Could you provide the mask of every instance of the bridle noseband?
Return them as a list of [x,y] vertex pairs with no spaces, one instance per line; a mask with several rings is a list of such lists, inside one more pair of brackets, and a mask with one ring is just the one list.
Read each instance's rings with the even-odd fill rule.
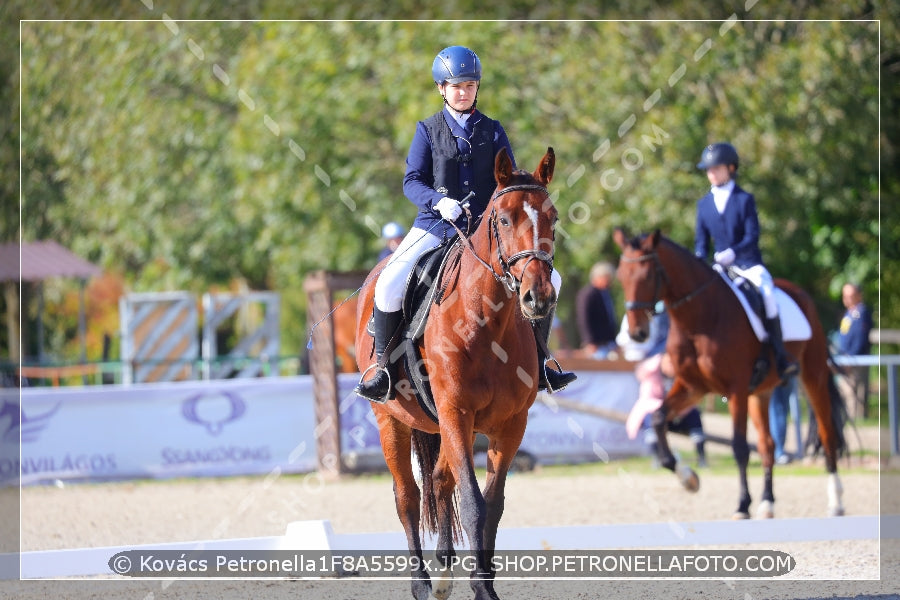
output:
[[[521,286],[521,279],[514,276],[511,271],[511,267],[517,262],[523,259],[528,259],[522,269],[522,274],[532,260],[538,260],[547,264],[552,272],[554,255],[537,248],[537,231],[535,225],[535,239],[534,248],[518,252],[509,257],[504,256],[504,252],[500,238],[497,223],[496,209],[493,205],[493,200],[504,194],[516,191],[541,191],[549,197],[549,193],[545,186],[537,184],[519,184],[506,187],[495,192],[491,198],[492,209],[489,218],[490,235],[496,240],[498,261],[500,265],[502,273],[498,274],[494,269],[492,265],[480,257],[465,234],[453,224],[460,237],[475,257],[492,275],[497,282],[503,284],[513,293],[517,293]],[[464,203],[464,209],[468,211],[468,205]],[[473,223],[470,217],[469,224]]]
[[625,307],[626,311],[635,310],[645,310],[652,314],[656,314],[656,307],[660,299],[660,291],[663,282],[668,282],[668,278],[655,250],[654,252],[633,258],[622,256],[621,261],[627,263],[637,263],[646,262],[652,260],[654,263],[654,293],[652,301],[625,301]]

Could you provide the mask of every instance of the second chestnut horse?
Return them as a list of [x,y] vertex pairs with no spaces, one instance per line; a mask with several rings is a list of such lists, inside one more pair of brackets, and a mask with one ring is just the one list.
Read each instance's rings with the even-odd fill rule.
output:
[[[773,481],[774,445],[769,429],[768,404],[770,391],[780,382],[773,366],[763,380],[751,391],[754,364],[763,349],[737,297],[720,274],[685,248],[666,238],[657,230],[650,234],[630,239],[618,228],[613,238],[622,251],[617,276],[623,287],[630,336],[636,340],[646,339],[651,311],[660,299],[664,302],[670,318],[670,328],[666,348],[675,368],[675,380],[654,420],[661,465],[677,473],[688,490],[697,491],[699,478],[687,465],[676,464],[665,437],[667,419],[698,403],[704,394],[715,393],[727,398],[733,429],[732,450],[740,471],[740,496],[735,518],[748,518],[751,501],[747,481],[749,450],[746,437],[748,414],[755,425],[764,474],[764,486],[757,516],[774,517]],[[776,286],[793,299],[810,324],[810,339],[786,342],[786,349],[798,359],[801,369],[800,377],[815,414],[829,476],[827,490],[829,515],[843,515],[842,489],[837,470],[837,458],[844,445],[842,431],[845,409],[830,372],[827,340],[810,296],[788,280],[775,279]]]

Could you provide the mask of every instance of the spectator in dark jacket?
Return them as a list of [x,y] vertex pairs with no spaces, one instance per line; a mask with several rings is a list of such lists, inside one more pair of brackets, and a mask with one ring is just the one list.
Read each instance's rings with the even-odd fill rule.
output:
[[615,268],[608,262],[598,262],[591,267],[589,284],[580,289],[576,298],[576,317],[583,351],[596,358],[606,358],[610,350],[616,348],[615,340],[619,329],[613,301],[609,287],[615,274]]

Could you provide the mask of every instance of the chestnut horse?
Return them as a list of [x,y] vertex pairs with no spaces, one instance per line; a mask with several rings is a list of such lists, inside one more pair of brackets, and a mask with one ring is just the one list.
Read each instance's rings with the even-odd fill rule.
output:
[[[735,518],[749,518],[750,496],[747,483],[749,449],[746,438],[748,412],[756,430],[764,474],[764,490],[756,516],[770,518],[774,516],[773,482],[774,446],[769,428],[768,409],[769,396],[780,380],[773,366],[755,389],[750,389],[754,363],[763,349],[746,316],[739,300],[719,273],[685,248],[662,236],[659,231],[629,240],[621,229],[614,232],[614,240],[622,250],[617,276],[623,287],[630,335],[635,340],[647,339],[651,312],[658,301],[663,299],[670,318],[670,328],[666,348],[675,368],[674,383],[652,421],[659,437],[658,451],[661,464],[677,474],[686,488],[696,492],[700,480],[689,466],[677,463],[668,446],[665,435],[667,419],[698,403],[704,394],[715,393],[727,398],[733,429],[732,449],[740,471],[740,496]],[[843,515],[842,490],[837,471],[838,454],[845,446],[842,431],[845,413],[842,400],[831,377],[827,341],[810,296],[789,281],[776,278],[775,285],[794,300],[810,323],[811,339],[785,342],[786,350],[797,358],[801,368],[800,376],[816,418],[828,474],[828,507],[830,515]]]
[[[397,512],[406,534],[410,553],[421,561],[420,518],[428,530],[438,534],[436,554],[445,567],[434,585],[433,596],[445,599],[451,591],[450,566],[461,523],[476,561],[469,581],[477,600],[496,599],[491,565],[499,522],[504,508],[504,489],[508,470],[524,435],[528,411],[536,397],[538,386],[538,356],[531,321],[549,314],[557,300],[551,277],[557,212],[546,188],[552,178],[556,158],[550,147],[533,174],[514,169],[505,148],[498,153],[494,167],[496,189],[476,230],[465,240],[456,287],[446,291],[443,302],[432,305],[421,348],[437,410],[438,424],[428,417],[411,394],[405,372],[401,372],[397,398],[384,404],[373,403],[385,459],[392,475]],[[373,309],[374,276],[362,288],[357,319],[356,356],[361,373],[374,363],[372,338],[365,331]],[[489,438],[487,474],[483,492],[479,488],[473,464],[473,442],[477,431]],[[433,588],[427,569],[412,569],[412,595],[418,600],[426,600]],[[422,490],[417,486],[411,462],[411,449],[416,450],[422,474]],[[458,487],[458,515],[453,492]]]

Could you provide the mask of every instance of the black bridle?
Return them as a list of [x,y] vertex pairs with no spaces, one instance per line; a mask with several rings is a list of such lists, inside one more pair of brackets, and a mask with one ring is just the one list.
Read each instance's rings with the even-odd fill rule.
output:
[[[518,252],[508,257],[505,254],[500,237],[497,222],[496,208],[493,207],[493,200],[504,194],[516,191],[541,191],[549,198],[549,193],[545,186],[537,184],[519,184],[506,187],[495,192],[491,199],[492,208],[489,218],[490,235],[496,240],[498,261],[500,265],[502,273],[498,274],[491,264],[487,262],[476,253],[467,236],[454,225],[461,238],[469,248],[477,260],[490,271],[497,282],[506,286],[511,292],[516,293],[521,286],[521,279],[512,274],[511,269],[514,264],[523,259],[527,259],[521,272],[524,273],[529,263],[533,260],[538,260],[547,264],[552,272],[554,258],[553,254],[540,250],[536,247]],[[463,205],[467,209],[467,203]]]
[[[627,263],[636,263],[654,261],[654,292],[652,301],[625,301],[625,310],[645,310],[652,315],[657,313],[656,307],[661,299],[660,292],[663,284],[669,284],[669,279],[656,251],[636,257],[621,257],[621,261]],[[711,277],[694,291],[668,305],[668,309],[674,309],[692,300],[716,280],[716,277]]]
[[653,300],[649,301],[625,301],[625,307],[626,311],[637,310],[645,310],[652,315],[657,313],[656,307],[660,299],[660,292],[663,282],[668,282],[668,278],[656,252],[649,253],[633,258],[622,256],[621,261],[625,263],[637,263],[646,262],[652,260],[654,263],[654,289]]
[[[527,259],[521,271],[523,275],[531,260],[538,260],[547,264],[552,273],[554,255],[537,248],[537,223],[535,223],[535,247],[531,249],[520,251],[506,258],[500,237],[497,222],[496,208],[492,208],[489,220],[491,232],[497,242],[497,257],[502,270],[502,276],[496,274],[491,266],[491,270],[497,280],[503,282],[511,292],[516,293],[521,285],[521,278],[516,278],[511,271],[511,267],[517,262],[523,259]],[[504,194],[515,191],[542,191],[549,200],[549,192],[544,186],[537,184],[520,184],[507,187],[494,193],[492,201]]]

